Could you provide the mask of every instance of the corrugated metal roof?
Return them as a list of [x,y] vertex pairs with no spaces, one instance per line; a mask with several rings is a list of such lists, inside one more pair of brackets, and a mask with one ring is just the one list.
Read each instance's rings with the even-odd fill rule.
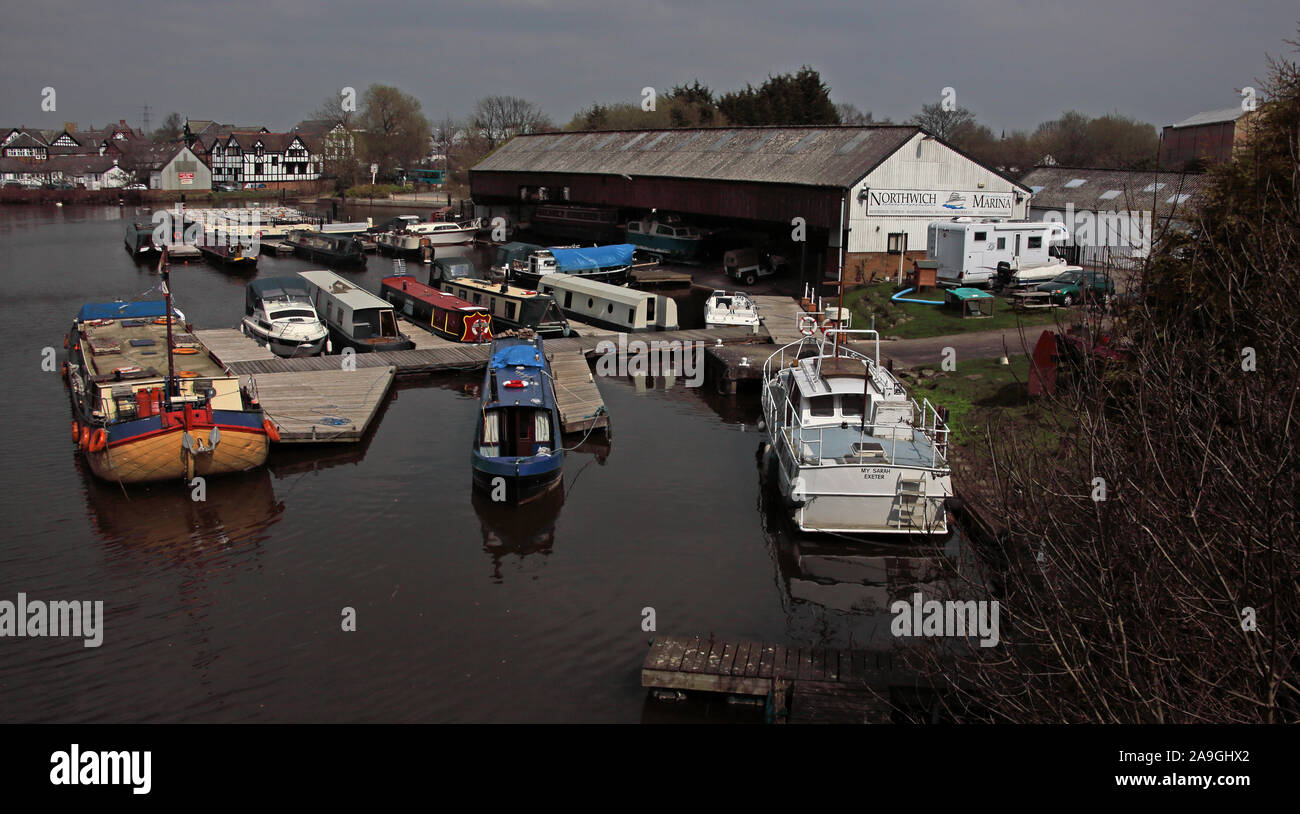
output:
[[473,172],[505,172],[602,174],[837,187],[850,187],[920,131],[916,126],[887,125],[862,127],[760,127],[597,132],[573,139],[573,132],[517,136],[474,167]]
[[1168,126],[1175,128],[1236,121],[1244,112],[1240,106],[1198,113],[1184,120]]
[[[1163,215],[1176,208],[1173,196],[1181,195],[1177,208],[1184,210],[1195,204],[1204,179],[1203,175],[1172,172],[1135,171],[1108,169],[1088,169],[1061,167],[1038,167],[1027,174],[1022,182],[1035,190],[1031,204],[1034,209],[1063,209],[1070,204],[1077,210],[1107,211],[1120,210],[1150,211]],[[1074,179],[1085,179],[1086,183],[1072,187],[1067,185]]]

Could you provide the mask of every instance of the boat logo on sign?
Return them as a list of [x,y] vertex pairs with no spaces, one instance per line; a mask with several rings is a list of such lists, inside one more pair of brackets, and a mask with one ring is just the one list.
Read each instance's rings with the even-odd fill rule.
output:
[[955,209],[965,209],[965,198],[958,192],[952,192],[949,197],[948,201],[943,206],[944,208]]

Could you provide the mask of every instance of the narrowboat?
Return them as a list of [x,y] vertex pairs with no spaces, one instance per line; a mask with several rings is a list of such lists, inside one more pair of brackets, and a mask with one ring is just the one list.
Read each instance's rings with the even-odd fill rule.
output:
[[543,234],[575,240],[603,240],[616,239],[618,235],[618,214],[616,210],[597,207],[562,205],[539,205],[533,212],[530,223],[532,230]]
[[500,283],[469,279],[458,279],[450,281],[430,282],[433,286],[475,305],[484,306],[491,316],[493,326],[499,332],[509,329],[527,329],[543,336],[568,336],[572,331],[566,318],[549,295]]
[[576,275],[557,274],[544,277],[538,291],[553,298],[565,315],[596,326],[622,332],[633,332],[663,330],[676,330],[678,326],[676,302],[670,297],[589,280]]
[[329,331],[331,345],[336,352],[350,347],[357,353],[407,350],[416,347],[410,339],[399,331],[396,314],[390,303],[327,270],[300,271],[298,276],[306,282],[314,308],[322,316]]
[[315,356],[325,351],[329,343],[329,332],[312,303],[310,289],[302,279],[297,277],[272,277],[251,281],[246,287],[245,315],[241,324],[242,331],[278,356],[288,358]]
[[471,303],[419,282],[410,276],[400,275],[383,278],[381,286],[381,295],[412,321],[444,338],[463,343],[480,343],[492,340],[491,317],[486,308]]
[[[879,363],[879,339],[876,331],[830,328],[816,336],[807,336],[776,351],[764,364],[762,376],[762,406],[767,440],[760,454],[765,464],[774,468],[787,514],[801,531],[814,532],[932,537],[947,534],[946,501],[952,495],[946,423],[927,399],[918,404],[894,375]],[[849,340],[875,339],[875,358],[847,348]]]
[[631,244],[575,248],[553,248],[536,251],[528,256],[526,264],[512,263],[511,278],[516,285],[529,288],[536,288],[540,280],[554,274],[564,274],[616,285],[626,284],[628,271],[632,263],[635,247]]
[[147,225],[136,222],[128,225],[125,234],[124,242],[126,250],[137,260],[154,260],[161,254],[161,248],[155,244],[153,239],[154,229],[152,223]]
[[626,240],[657,260],[671,259],[690,260],[698,256],[704,233],[694,227],[683,224],[678,217],[663,215],[635,221],[629,221],[626,226]]
[[210,263],[223,266],[237,273],[253,273],[257,270],[258,254],[242,245],[228,246],[204,244],[197,247],[202,256]]
[[366,259],[362,242],[355,237],[346,235],[333,235],[311,230],[295,230],[290,233],[287,242],[294,247],[294,254],[310,261],[318,261],[334,267],[344,267],[365,266]]
[[528,258],[531,254],[545,248],[540,245],[515,241],[496,245],[492,267],[492,271],[508,278],[517,266],[526,269]]
[[[82,307],[65,339],[68,349],[67,372],[73,415],[71,431],[93,474],[100,479],[125,484],[210,476],[247,470],[264,465],[270,442],[279,435],[251,394],[241,388],[239,376],[228,374],[189,333],[174,331],[169,298],[163,301],[91,303]],[[164,255],[164,292],[167,277]]]
[[532,501],[562,485],[563,450],[560,443],[560,424],[550,369],[541,338],[527,331],[518,335],[498,336],[493,342],[483,386],[471,457],[474,486],[495,502],[518,505]]

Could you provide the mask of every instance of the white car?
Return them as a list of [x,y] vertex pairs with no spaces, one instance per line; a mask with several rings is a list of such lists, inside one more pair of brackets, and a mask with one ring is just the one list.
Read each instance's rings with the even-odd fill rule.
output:
[[124,187],[125,190],[133,190],[131,191],[145,190],[147,189],[146,185],[139,183],[134,183]]

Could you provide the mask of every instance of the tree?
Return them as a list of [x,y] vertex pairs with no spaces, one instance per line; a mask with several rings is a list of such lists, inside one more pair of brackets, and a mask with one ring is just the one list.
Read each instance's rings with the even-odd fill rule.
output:
[[780,125],[784,126],[840,124],[839,114],[830,98],[829,89],[822,81],[818,72],[808,66],[803,66],[797,73],[771,76],[757,89],[747,84],[745,89],[723,95],[717,102],[718,109],[730,122],[740,125]]
[[359,120],[365,133],[363,154],[367,160],[379,164],[385,172],[398,167],[409,167],[420,163],[428,158],[431,126],[422,113],[419,100],[391,86],[373,84],[364,92]]
[[975,121],[975,116],[971,111],[963,107],[959,107],[949,110],[944,108],[943,103],[937,102],[923,105],[921,112],[913,116],[909,123],[921,127],[929,133],[945,141],[950,141],[953,134],[958,129]]
[[173,111],[168,114],[159,128],[152,133],[152,141],[163,143],[168,143],[180,140],[184,132],[184,120],[180,114]]
[[[343,105],[343,95],[330,96],[311,114],[314,119],[328,123],[330,129],[320,135],[322,155],[322,176],[335,179],[336,190],[342,191],[356,184],[361,177],[356,132],[357,114]],[[335,133],[332,128],[342,125],[344,129],[342,133]]]
[[846,125],[869,125],[874,124],[872,113],[869,111],[863,112],[854,105],[849,103],[840,103],[836,105],[836,110],[841,124]]
[[489,151],[515,135],[547,131],[555,128],[553,124],[537,105],[521,98],[510,96],[487,96],[478,100],[470,119],[471,126],[480,131],[487,142]]

